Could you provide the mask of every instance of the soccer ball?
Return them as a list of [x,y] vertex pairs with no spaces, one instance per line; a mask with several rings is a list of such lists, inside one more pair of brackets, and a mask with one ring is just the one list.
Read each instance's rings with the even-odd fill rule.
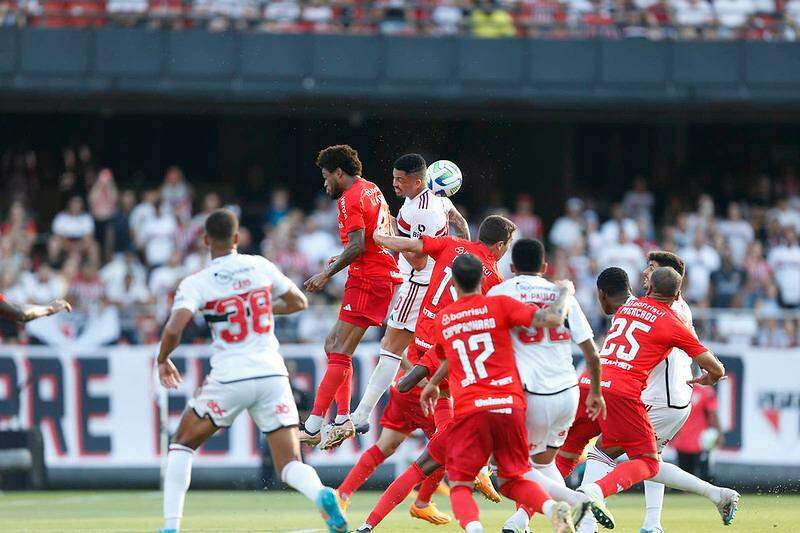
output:
[[455,163],[447,160],[438,160],[427,167],[427,187],[432,190],[435,195],[445,197],[449,197],[455,194],[460,189],[463,179],[461,171]]

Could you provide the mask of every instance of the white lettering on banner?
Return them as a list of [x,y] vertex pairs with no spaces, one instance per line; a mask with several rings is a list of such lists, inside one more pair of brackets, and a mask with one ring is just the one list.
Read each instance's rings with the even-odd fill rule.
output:
[[[83,353],[60,353],[49,347],[0,346],[0,402],[0,429],[27,427],[33,422],[40,425],[44,436],[47,466],[54,469],[71,468],[160,467],[159,432],[156,396],[158,390],[152,369],[157,346],[111,347]],[[800,391],[796,376],[800,374],[800,360],[796,350],[755,348],[711,343],[708,348],[723,359],[729,378],[718,385],[719,413],[727,444],[712,453],[717,464],[766,465],[800,467]],[[238,467],[257,468],[261,462],[258,444],[264,440],[244,412],[229,430],[221,431],[194,457],[197,468]],[[170,393],[170,429],[174,431],[187,401],[203,378],[211,352],[207,347],[186,346],[176,352],[175,361],[184,379],[183,387]],[[321,379],[326,360],[322,345],[285,345],[280,348],[290,368],[293,385],[313,396],[317,379]],[[304,456],[314,466],[352,466],[363,451],[374,443],[380,433],[379,418],[381,413],[375,410],[371,431],[361,438],[360,447],[352,441],[331,453],[312,450]],[[365,342],[356,352],[358,379],[354,383],[366,383],[374,367],[378,344]],[[424,446],[415,441],[407,446]]]

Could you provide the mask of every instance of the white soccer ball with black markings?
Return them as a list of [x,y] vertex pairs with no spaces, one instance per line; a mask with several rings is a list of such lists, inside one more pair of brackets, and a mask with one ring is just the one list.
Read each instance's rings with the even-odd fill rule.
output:
[[447,160],[438,160],[427,167],[427,182],[428,188],[432,190],[435,195],[443,197],[449,197],[458,192],[461,187],[463,179],[461,171],[455,163]]

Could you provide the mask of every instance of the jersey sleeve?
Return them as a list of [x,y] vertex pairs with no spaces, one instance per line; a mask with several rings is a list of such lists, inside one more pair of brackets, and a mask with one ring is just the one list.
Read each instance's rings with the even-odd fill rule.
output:
[[594,337],[593,331],[588,321],[579,304],[575,298],[571,296],[571,304],[568,313],[567,320],[571,338],[577,345]]
[[293,282],[280,271],[276,265],[265,258],[259,258],[263,260],[266,271],[271,283],[271,290],[270,292],[272,297],[280,297],[290,290],[293,284]]
[[507,327],[529,327],[532,323],[535,313],[541,308],[537,305],[532,303],[525,304],[509,296],[500,296],[497,297],[506,318]]
[[709,350],[698,340],[693,331],[688,328],[675,316],[672,328],[672,340],[673,346],[682,350],[690,357],[693,358]]
[[431,237],[426,235],[421,238],[423,245],[423,253],[437,259],[439,255],[444,249],[451,238],[445,236],[441,237]]
[[187,277],[179,285],[175,296],[172,308],[173,312],[179,309],[186,309],[195,314],[204,303],[198,285],[193,277]]
[[350,233],[357,230],[366,228],[363,209],[360,200],[355,201],[346,196],[343,196],[340,201],[340,210],[344,232],[349,234]]

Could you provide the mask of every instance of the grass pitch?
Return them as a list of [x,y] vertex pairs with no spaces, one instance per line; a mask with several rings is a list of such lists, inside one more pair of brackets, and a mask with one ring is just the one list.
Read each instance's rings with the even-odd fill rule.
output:
[[[106,491],[9,493],[0,494],[0,529],[3,533],[18,532],[155,532],[161,524],[161,493],[152,491]],[[187,498],[182,532],[283,532],[306,533],[326,531],[316,510],[299,494],[291,492],[190,491]],[[666,494],[663,525],[668,533],[716,532],[745,533],[800,531],[800,496],[760,495],[744,495],[733,526],[724,528],[713,505],[699,497],[676,494]],[[638,533],[643,515],[643,497],[640,493],[611,497],[609,505],[617,521],[616,531],[623,533]],[[436,527],[408,516],[409,499],[390,514],[377,531],[389,533],[420,531],[436,532],[461,531],[456,523]],[[498,532],[504,520],[514,509],[508,500],[498,504],[488,503],[479,497],[483,522],[488,532]],[[364,492],[355,494],[348,516],[352,529],[360,525],[378,498],[378,492]],[[551,531],[549,526],[540,515],[534,521],[534,531],[541,532]],[[436,500],[440,508],[449,511],[449,501],[437,495]]]

